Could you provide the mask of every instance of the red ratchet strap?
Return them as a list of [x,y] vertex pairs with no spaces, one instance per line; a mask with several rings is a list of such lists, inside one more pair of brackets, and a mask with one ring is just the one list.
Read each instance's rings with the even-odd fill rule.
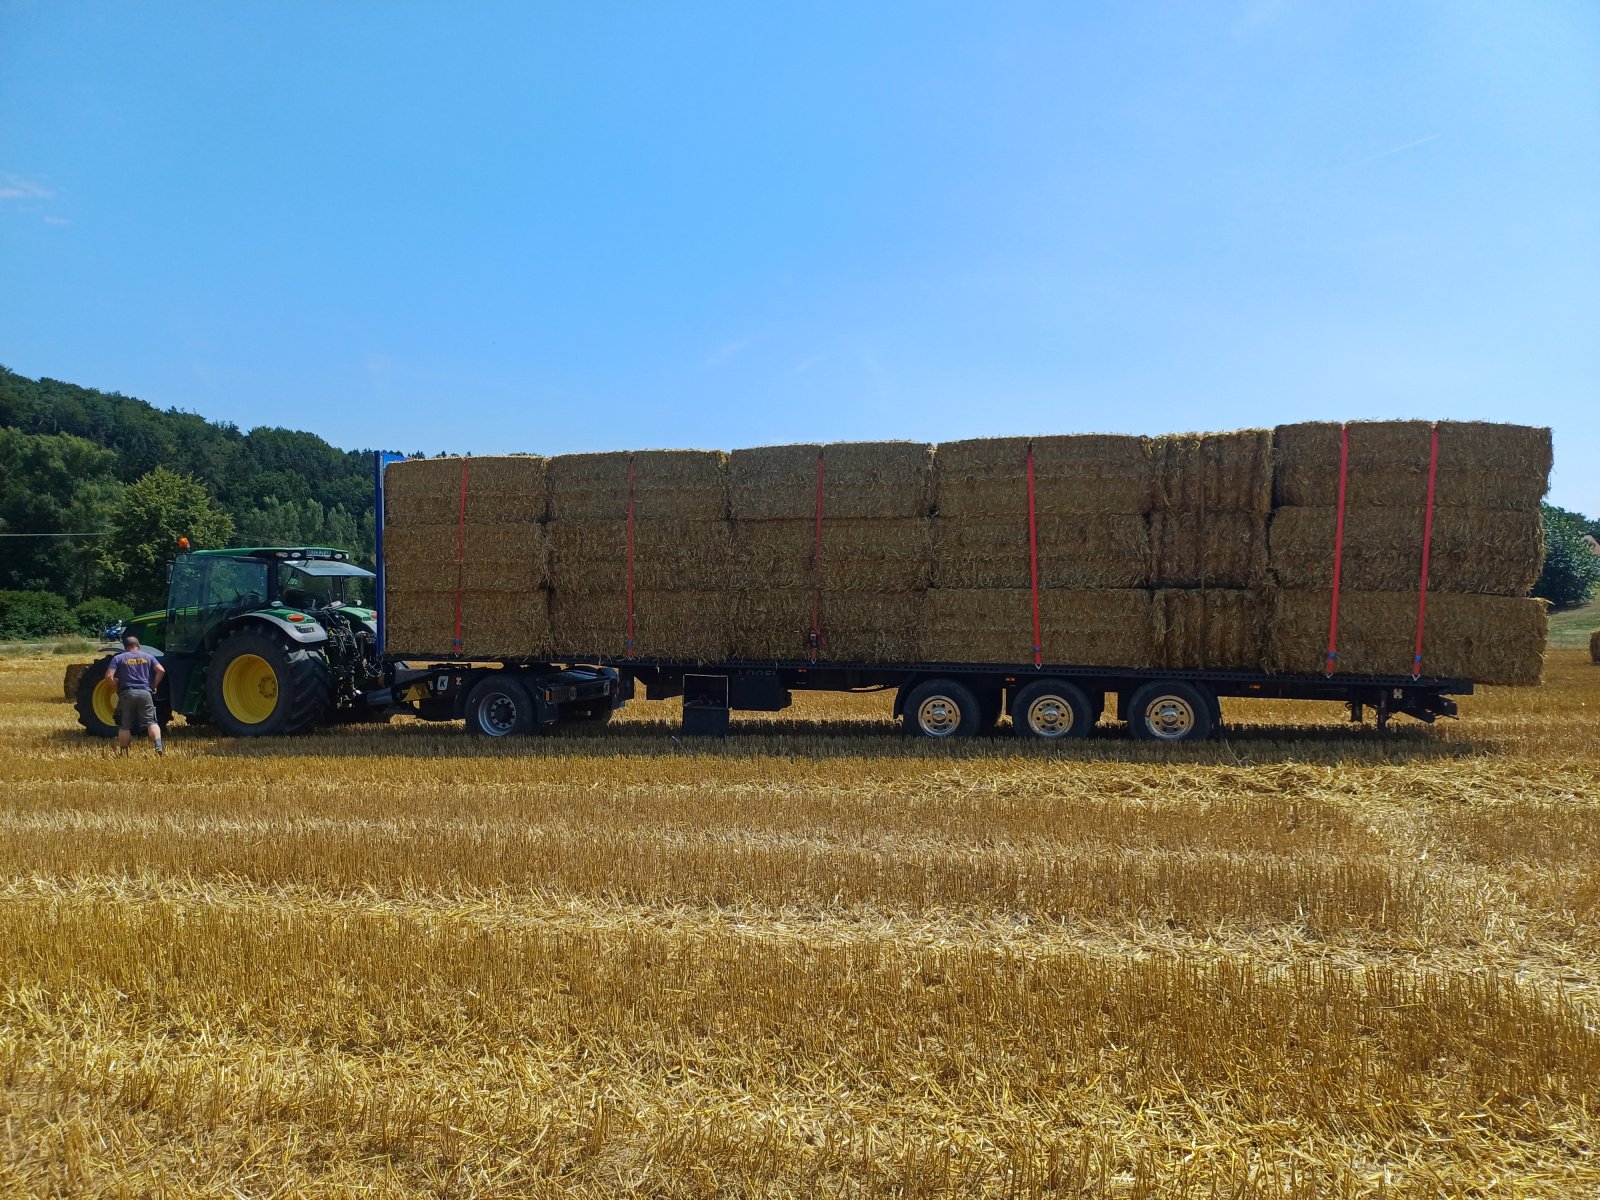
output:
[[1428,585],[1432,527],[1434,514],[1439,445],[1437,422],[1432,427],[1426,505],[1423,538],[1417,623],[1412,671],[1413,679],[1420,678],[1423,657],[1424,621]]
[[1033,655],[1036,668],[1042,665],[1042,648],[1040,608],[1035,483],[1034,452],[1030,442],[1027,452],[1027,488],[1031,594],[1032,603]]
[[825,452],[819,449],[817,464],[814,546],[812,565],[813,591],[812,619],[808,637],[810,661],[814,662],[818,659],[820,640],[820,603],[823,556],[823,515]]
[[454,650],[458,655],[463,651],[462,628],[462,614],[464,566],[465,523],[469,476],[469,458],[463,457],[458,520],[458,539],[456,564],[457,576],[454,603]]
[[1341,425],[1340,465],[1332,585],[1332,600],[1327,658],[1327,675],[1331,676],[1335,672],[1337,664],[1337,633],[1342,567],[1342,556],[1345,520],[1349,448],[1348,425]]
[[626,657],[633,658],[635,639],[634,555],[635,549],[635,456],[629,455],[627,486],[626,544],[626,589],[627,621],[625,645]]

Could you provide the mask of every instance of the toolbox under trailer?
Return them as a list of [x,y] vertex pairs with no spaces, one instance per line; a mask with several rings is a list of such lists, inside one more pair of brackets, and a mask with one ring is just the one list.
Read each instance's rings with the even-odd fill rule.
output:
[[1110,696],[1135,739],[1171,742],[1204,739],[1220,732],[1222,697],[1329,701],[1347,706],[1351,720],[1359,722],[1370,708],[1381,730],[1395,714],[1430,722],[1457,714],[1456,696],[1472,694],[1473,681],[1429,676],[1287,675],[1254,670],[1183,670],[1061,663],[851,662],[819,659],[706,662],[558,654],[549,659],[463,659],[442,648],[435,653],[407,654],[402,662],[388,652],[384,551],[384,467],[401,456],[375,456],[378,635],[388,686],[371,693],[371,703],[409,704],[423,720],[464,720],[469,733],[491,737],[514,736],[561,722],[601,723],[643,689],[647,699],[682,697],[685,733],[725,734],[732,711],[775,712],[788,708],[796,691],[855,693],[895,691],[894,714],[909,734],[938,739],[990,733],[1006,715],[1016,736],[1047,740],[1085,737],[1099,723]]

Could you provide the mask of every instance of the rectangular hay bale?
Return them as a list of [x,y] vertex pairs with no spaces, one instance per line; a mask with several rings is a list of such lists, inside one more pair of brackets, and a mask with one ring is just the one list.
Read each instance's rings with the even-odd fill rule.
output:
[[[727,596],[722,590],[634,589],[632,657],[636,658],[704,662],[721,661],[729,656]],[[625,586],[591,591],[552,590],[550,604],[553,652],[565,658],[621,658],[629,655],[627,592]]]
[[471,522],[462,527],[455,524],[397,524],[385,530],[384,543],[386,586],[392,592],[454,592],[458,586],[477,591],[510,591],[541,588],[548,584],[548,547],[544,526],[537,523],[511,524],[486,524]]
[[397,656],[435,660],[457,658],[542,658],[550,650],[549,593],[542,589],[494,590],[468,590],[461,593],[461,646],[455,647],[456,594],[452,591],[398,591],[390,587],[385,615],[388,649]]
[[546,472],[548,459],[536,456],[518,455],[469,458],[410,459],[389,464],[384,471],[386,528],[422,524],[456,523],[461,520],[464,484],[466,521],[476,524],[526,524],[543,520],[546,512]]
[[1264,669],[1268,660],[1269,627],[1272,610],[1268,596],[1258,589],[1165,589],[1154,592],[1153,609],[1161,665],[1174,669]]
[[[1439,446],[1436,504],[1536,510],[1545,493],[1553,458],[1550,430],[1499,422],[1438,422]],[[1350,422],[1347,506],[1388,506],[1420,513],[1425,505],[1432,423],[1425,421]],[[1332,421],[1279,425],[1274,432],[1274,493],[1277,506],[1335,506],[1338,501],[1341,425]]]
[[[1159,665],[1150,592],[1139,589],[1060,589],[1040,593],[1040,623],[1043,660],[1046,664],[1147,667]],[[1032,601],[1030,589],[931,589],[925,597],[920,657],[929,661],[985,663],[1031,663],[1033,658]]]
[[1268,518],[1265,514],[1243,511],[1158,511],[1151,516],[1152,584],[1161,587],[1251,588],[1264,585],[1268,578]]
[[[1543,521],[1538,510],[1441,507],[1434,512],[1429,559],[1429,588],[1434,591],[1525,596],[1537,578],[1544,558]],[[1346,508],[1340,586],[1360,591],[1416,591],[1420,584],[1424,513],[1361,505]],[[1337,508],[1330,506],[1284,506],[1273,515],[1269,537],[1270,567],[1278,584],[1289,589],[1332,588]]]
[[1266,514],[1272,510],[1272,432],[1262,428],[1220,433],[1166,435],[1155,439],[1154,452],[1157,469],[1154,507],[1159,510],[1185,510],[1204,513],[1221,511]]
[[928,518],[824,519],[821,528],[820,574],[814,567],[818,546],[818,532],[815,520],[740,521],[733,523],[728,585],[737,590],[793,589],[819,585],[831,592],[867,592],[894,594],[926,589],[932,571],[932,543]]
[[[1532,685],[1540,682],[1547,624],[1545,602],[1536,599],[1430,592],[1427,601],[1422,671],[1427,676],[1471,679],[1487,684]],[[1410,676],[1419,599],[1416,593],[1341,591],[1338,625],[1338,670],[1342,673]],[[1269,659],[1275,671],[1318,675],[1325,671],[1332,590],[1281,590],[1274,593]]]
[[729,511],[735,521],[814,519],[817,505],[818,461],[821,457],[823,519],[926,518],[931,504],[932,447],[923,443],[890,441],[760,447],[735,451],[728,457]]
[[[1037,519],[1039,583],[1042,588],[1135,588],[1149,585],[1152,566],[1149,523],[1143,515],[1054,512]],[[1031,566],[1026,515],[1021,519],[992,520],[940,517],[933,518],[933,585],[950,589],[1005,589],[1031,586]]]
[[989,438],[940,443],[934,451],[933,503],[939,517],[1027,520],[1027,461],[1030,444],[1033,451],[1035,506],[1037,515],[1080,514],[1142,514],[1150,510],[1154,496],[1156,466],[1150,439],[1136,436],[1088,434],[1032,437]]
[[[642,518],[634,520],[633,579],[636,588],[666,591],[716,590],[727,586],[731,537],[727,521],[695,521]],[[628,525],[626,521],[555,521],[545,526],[550,547],[550,581],[554,589],[577,592],[626,586],[628,563]]]
[[554,520],[593,521],[622,521],[628,517],[630,489],[635,519],[718,520],[727,518],[727,455],[721,451],[681,450],[647,450],[559,455],[548,460],[549,519]]
[[815,605],[819,635],[817,655],[819,661],[860,662],[905,662],[916,658],[922,598],[918,593],[877,594],[864,592],[825,592],[819,596],[810,588],[734,592],[730,597],[732,643],[735,657],[749,661],[804,660],[811,656],[810,633]]

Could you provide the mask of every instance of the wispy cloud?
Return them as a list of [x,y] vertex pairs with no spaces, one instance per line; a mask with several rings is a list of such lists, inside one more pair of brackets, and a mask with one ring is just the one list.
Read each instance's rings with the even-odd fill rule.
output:
[[792,366],[792,373],[797,375],[806,373],[828,359],[830,355],[823,353],[806,358]]
[[46,215],[42,217],[43,222],[55,226],[66,226],[71,224],[70,219],[62,217],[50,215]]
[[1435,133],[1382,151],[1372,155],[1352,161],[1336,168],[1335,171],[1347,170],[1374,162],[1393,155],[1398,154],[1438,139],[1443,134]]
[[742,340],[726,343],[715,349],[705,360],[705,365],[713,367],[721,365],[745,350],[754,342],[755,338],[751,337]]
[[8,200],[49,199],[55,196],[54,190],[36,182],[8,173],[0,173],[0,200]]

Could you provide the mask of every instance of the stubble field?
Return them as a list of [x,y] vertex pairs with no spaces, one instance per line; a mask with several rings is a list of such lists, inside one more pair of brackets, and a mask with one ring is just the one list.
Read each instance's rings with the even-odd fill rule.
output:
[[1225,703],[1225,740],[1164,752],[1108,735],[1063,749],[998,739],[934,747],[895,734],[884,697],[808,698],[778,719],[745,719],[725,744],[675,742],[670,704],[643,704],[608,730],[493,747],[410,721],[285,741],[233,743],[177,726],[164,761],[138,746],[131,761],[80,735],[60,692],[60,656],[0,657],[0,1194],[221,1196],[702,1196],[785,1195],[1594,1196],[1600,1188],[1600,674],[1581,650],[1554,650],[1543,690],[1485,691],[1454,725],[1347,730],[1333,706]]

